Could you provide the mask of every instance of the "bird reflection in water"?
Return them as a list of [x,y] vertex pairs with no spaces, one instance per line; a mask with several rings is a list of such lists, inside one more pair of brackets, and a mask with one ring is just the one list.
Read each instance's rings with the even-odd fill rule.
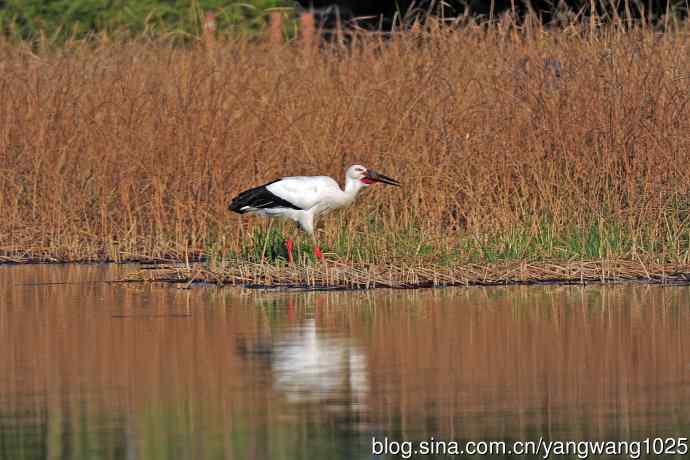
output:
[[369,390],[367,367],[367,358],[364,352],[346,338],[329,336],[317,329],[316,320],[312,318],[303,321],[300,327],[281,337],[274,345],[272,364],[275,388],[286,394],[289,401],[296,402],[316,401],[346,395],[356,405],[362,404]]
[[329,402],[341,407],[345,403],[356,411],[364,410],[369,389],[368,360],[365,351],[350,337],[341,336],[336,332],[320,329],[314,317],[295,320],[294,310],[291,300],[287,305],[289,326],[270,337],[262,337],[249,340],[243,339],[238,340],[238,348],[245,357],[266,363],[270,367],[271,379],[274,390],[285,397],[289,403],[322,403]]

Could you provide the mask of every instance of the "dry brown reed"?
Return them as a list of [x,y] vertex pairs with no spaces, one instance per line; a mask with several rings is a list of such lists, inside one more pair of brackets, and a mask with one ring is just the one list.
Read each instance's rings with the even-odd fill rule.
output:
[[257,288],[353,289],[387,288],[406,289],[455,286],[485,286],[523,284],[574,284],[640,282],[651,284],[690,284],[690,265],[668,264],[645,264],[641,262],[616,260],[603,260],[584,262],[507,262],[499,264],[475,264],[467,263],[445,268],[406,265],[336,263],[294,266],[278,266],[262,263],[236,263],[220,270],[212,270],[202,265],[162,265],[146,266],[130,273],[119,282],[150,282],[183,283],[188,287],[197,282]]
[[140,257],[180,259],[209,252],[238,255],[256,242],[249,237],[259,221],[229,213],[227,203],[237,192],[283,175],[326,174],[340,178],[348,164],[361,162],[402,180],[401,190],[371,187],[354,208],[327,219],[319,238],[344,261],[416,262],[557,259],[614,259],[688,263],[690,128],[690,46],[685,29],[660,34],[651,29],[550,30],[531,26],[526,32],[505,21],[491,27],[470,24],[461,28],[427,25],[425,31],[388,37],[355,35],[347,47],[325,45],[316,53],[305,53],[296,43],[276,44],[218,36],[212,50],[143,39],[126,42],[70,42],[60,49],[38,49],[30,44],[0,42],[0,257],[19,260],[122,260]]

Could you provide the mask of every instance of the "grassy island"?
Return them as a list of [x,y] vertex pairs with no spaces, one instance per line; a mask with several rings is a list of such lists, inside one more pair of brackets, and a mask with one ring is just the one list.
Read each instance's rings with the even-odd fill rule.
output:
[[[375,278],[396,286],[516,282],[639,279],[683,282],[690,271],[690,46],[687,23],[676,24],[662,32],[649,25],[549,28],[527,22],[519,26],[509,21],[441,25],[431,22],[415,32],[353,36],[312,48],[296,40],[277,45],[261,36],[218,35],[211,44],[196,40],[181,44],[162,37],[112,39],[96,36],[70,41],[59,47],[41,47],[39,42],[3,39],[0,50],[0,262],[121,262],[131,260],[191,264],[175,272],[184,280],[201,279],[256,285],[274,278],[287,283],[362,287]],[[384,171],[404,183],[400,190],[373,188],[361,194],[355,206],[322,219],[318,236],[328,260],[324,267],[311,258],[309,238],[300,243],[297,265],[287,267],[283,240],[296,232],[292,225],[239,216],[226,210],[229,200],[239,191],[285,175],[328,174],[340,180],[347,165],[357,162]]]

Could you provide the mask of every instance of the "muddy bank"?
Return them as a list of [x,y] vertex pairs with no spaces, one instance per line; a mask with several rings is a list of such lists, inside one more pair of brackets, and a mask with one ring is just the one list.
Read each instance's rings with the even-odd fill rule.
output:
[[287,266],[241,263],[212,270],[200,264],[164,265],[148,265],[128,274],[122,281],[181,283],[189,285],[200,282],[221,285],[232,285],[253,288],[363,289],[376,288],[397,288],[404,289],[455,286],[481,286],[521,284],[577,284],[629,282],[659,284],[690,284],[690,264],[659,264],[630,261],[603,261],[565,262],[518,262],[494,264],[468,264],[451,267],[429,267],[409,265],[355,265],[329,261],[324,264],[316,264]]

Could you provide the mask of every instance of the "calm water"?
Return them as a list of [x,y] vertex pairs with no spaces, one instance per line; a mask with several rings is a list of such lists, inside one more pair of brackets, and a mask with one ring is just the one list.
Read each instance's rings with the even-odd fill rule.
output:
[[372,438],[399,440],[536,440],[643,439],[649,436],[688,436],[690,429],[690,288],[652,286],[471,288],[405,291],[283,293],[197,287],[190,290],[136,285],[110,285],[91,281],[119,278],[128,267],[80,266],[0,266],[0,458],[257,459],[372,459]]

